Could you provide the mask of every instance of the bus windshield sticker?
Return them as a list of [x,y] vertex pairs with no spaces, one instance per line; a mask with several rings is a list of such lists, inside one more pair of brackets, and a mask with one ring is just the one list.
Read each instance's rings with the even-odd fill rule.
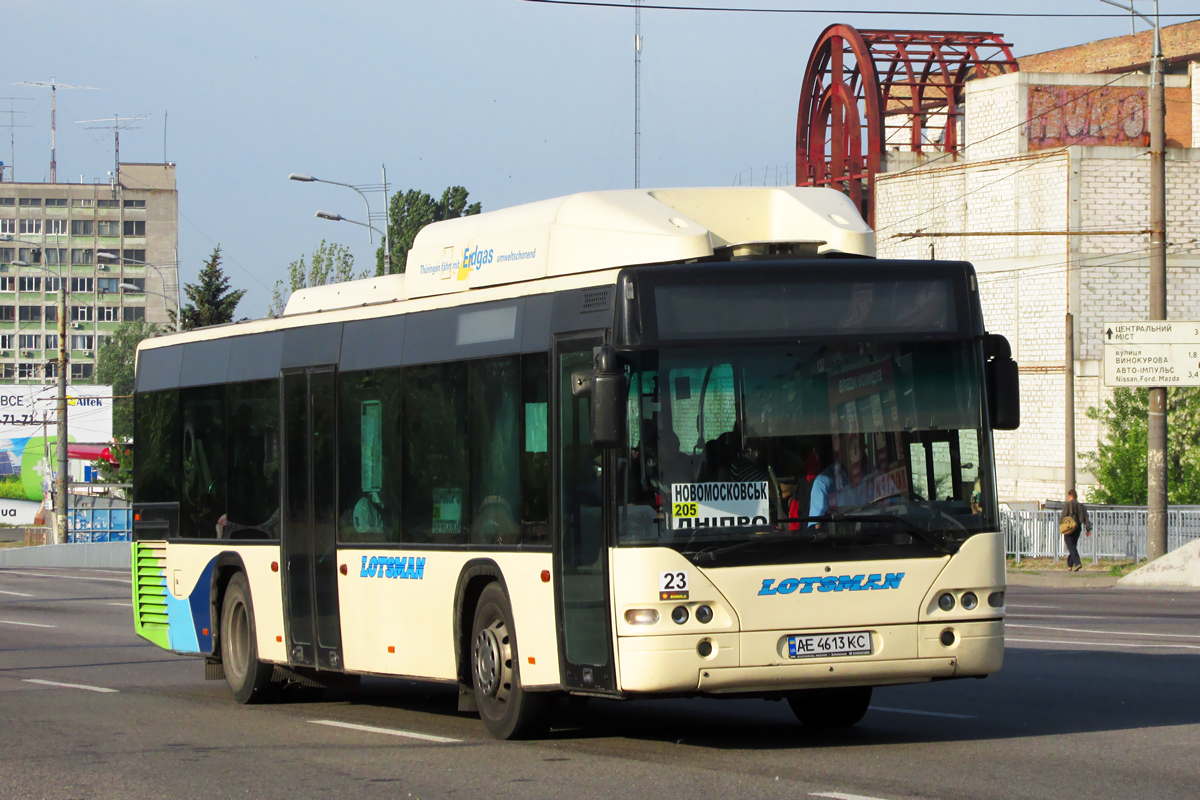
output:
[[747,526],[760,526],[768,524],[769,495],[767,481],[749,481],[745,482],[677,483],[671,485],[671,529],[676,530],[708,527]]
[[457,534],[461,532],[462,507],[462,490],[458,488],[433,489],[433,511],[432,534]]
[[383,489],[382,476],[381,400],[361,402],[361,492],[379,492]]
[[688,572],[684,570],[659,572],[659,596],[661,601],[689,600],[689,587]]

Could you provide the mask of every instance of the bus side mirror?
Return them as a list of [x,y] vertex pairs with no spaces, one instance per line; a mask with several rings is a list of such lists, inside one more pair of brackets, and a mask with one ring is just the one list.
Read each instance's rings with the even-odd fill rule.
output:
[[984,336],[983,345],[985,361],[985,374],[990,420],[992,428],[996,430],[1016,430],[1020,424],[1020,398],[1018,364],[1012,359],[1010,346],[1006,338],[997,334],[988,334]]
[[586,397],[590,399],[591,439],[594,446],[604,448],[618,447],[625,441],[625,421],[627,398],[625,371],[612,347],[604,344],[600,349],[594,370],[577,372],[571,375],[572,395],[576,397]]

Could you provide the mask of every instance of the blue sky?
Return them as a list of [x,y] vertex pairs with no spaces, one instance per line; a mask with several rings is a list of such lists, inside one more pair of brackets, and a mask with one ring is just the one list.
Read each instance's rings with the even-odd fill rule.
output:
[[[249,290],[238,315],[261,317],[289,262],[312,251],[322,238],[350,246],[360,268],[374,267],[374,250],[363,228],[313,218],[318,208],[363,220],[363,201],[349,189],[287,181],[288,172],[301,172],[353,184],[379,183],[382,163],[394,189],[418,188],[437,195],[448,185],[461,184],[488,210],[584,190],[633,187],[633,10],[552,6],[511,0],[346,0],[340,3],[115,0],[100,3],[31,1],[5,2],[6,56],[0,82],[47,81],[99,87],[104,91],[59,91],[57,167],[60,180],[103,179],[112,167],[112,135],[75,124],[76,120],[149,114],[149,119],[121,135],[122,161],[162,161],[166,110],[166,159],[178,163],[181,279],[191,282],[215,243],[221,243],[233,285]],[[1128,19],[1063,20],[906,17],[840,13],[807,15],[696,13],[644,10],[642,16],[642,186],[732,185],[736,180],[773,183],[793,166],[797,99],[808,54],[823,27],[841,21],[863,28],[989,30],[1004,33],[1018,56],[1129,32]],[[0,160],[14,163],[18,181],[49,179],[49,91],[4,85],[0,95],[32,98],[0,107],[18,109],[14,160],[0,128]],[[859,3],[722,0],[713,4],[785,8],[962,9],[959,3],[865,0]],[[1063,0],[1052,7],[1068,12],[1116,12],[1097,0]],[[1052,6],[1031,0],[1015,0],[996,9],[1035,12]],[[1162,0],[1162,13],[1199,12],[1191,3]],[[372,195],[373,210],[381,211],[381,197]]]

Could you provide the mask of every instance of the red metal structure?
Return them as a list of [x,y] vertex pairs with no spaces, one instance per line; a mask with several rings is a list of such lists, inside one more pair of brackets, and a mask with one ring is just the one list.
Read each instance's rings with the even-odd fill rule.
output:
[[882,167],[886,146],[914,152],[958,153],[964,88],[969,79],[1014,71],[1018,68],[1009,46],[998,33],[968,32],[858,30],[848,25],[834,24],[821,34],[810,56],[800,97],[796,139],[797,186],[829,186],[843,191],[854,201],[869,224],[874,226],[874,180]]

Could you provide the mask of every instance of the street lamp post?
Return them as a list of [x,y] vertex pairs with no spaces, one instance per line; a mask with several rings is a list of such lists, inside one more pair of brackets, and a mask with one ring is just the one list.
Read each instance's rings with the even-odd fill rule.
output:
[[[369,241],[373,242],[371,231],[380,233],[384,241],[384,268],[385,274],[391,274],[391,257],[389,227],[387,223],[388,205],[386,165],[382,169],[383,182],[382,189],[384,196],[384,227],[382,231],[368,224],[363,226],[369,228]],[[340,182],[322,179],[303,173],[290,173],[288,179],[300,182],[318,182],[350,188],[358,193],[363,199],[366,207],[368,223],[372,220],[370,206],[365,194],[356,186]],[[343,221],[339,215],[336,221]],[[328,219],[333,219],[333,217],[321,217]]]
[[[127,258],[108,251],[100,251],[96,253],[97,259],[103,261],[115,261],[121,263],[149,267],[157,270],[165,290],[167,286],[162,267],[148,262]],[[132,284],[120,284],[125,288],[138,292],[154,294],[169,301],[173,299],[175,307],[175,330],[179,331],[180,321],[180,301],[178,295],[178,288],[179,282],[177,277],[175,282],[176,288],[176,294],[173,298],[162,292],[149,291]]]
[[[58,337],[57,398],[57,457],[58,467],[55,486],[56,540],[58,544],[67,544],[68,520],[68,432],[66,391],[69,363],[69,353],[66,339],[67,333],[66,325],[68,281],[70,277],[64,278],[60,264],[57,319]],[[13,265],[19,267],[35,266],[23,261],[13,261]],[[36,267],[45,272],[51,272],[41,267]]]

